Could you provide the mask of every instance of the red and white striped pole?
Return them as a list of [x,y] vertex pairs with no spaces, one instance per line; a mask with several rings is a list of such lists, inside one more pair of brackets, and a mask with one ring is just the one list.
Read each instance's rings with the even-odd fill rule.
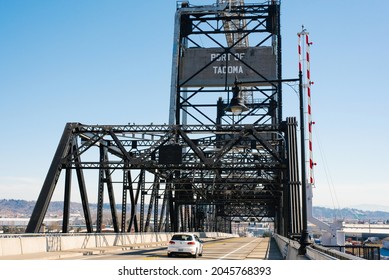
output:
[[[307,113],[308,133],[309,139],[308,137],[309,155],[309,183],[314,186],[314,168],[313,168],[315,164],[313,160],[313,156],[312,133],[312,126],[314,123],[312,120],[311,97],[311,85],[314,83],[311,81],[310,64],[310,45],[312,44],[309,40],[309,33],[304,30],[303,28],[302,32],[298,33],[298,42],[299,64],[299,70],[302,74],[304,70],[302,66],[305,66],[306,76],[303,83],[304,88],[306,88],[307,96]],[[303,51],[305,51],[305,59],[303,59]]]

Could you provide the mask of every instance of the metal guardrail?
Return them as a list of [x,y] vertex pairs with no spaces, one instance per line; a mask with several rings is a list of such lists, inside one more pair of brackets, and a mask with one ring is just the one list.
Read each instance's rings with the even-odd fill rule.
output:
[[[312,244],[307,247],[307,252],[305,255],[306,258],[312,260],[363,260],[363,258],[355,255],[345,253],[340,251],[333,248],[324,247],[324,246],[316,244]],[[298,254],[299,242],[279,235],[274,234],[274,237],[281,252],[284,258],[290,260],[299,258]]]
[[321,245],[316,244],[312,244],[310,247],[311,249],[325,254],[331,257],[333,258],[331,259],[344,260],[363,260],[363,258],[349,254],[334,249],[329,247],[325,247]]
[[364,259],[371,260],[380,260],[380,248],[379,246],[375,246],[355,245],[335,246],[334,245],[328,246],[330,245],[326,245],[322,247],[330,248],[334,249],[340,252],[345,252],[346,254],[350,254]]

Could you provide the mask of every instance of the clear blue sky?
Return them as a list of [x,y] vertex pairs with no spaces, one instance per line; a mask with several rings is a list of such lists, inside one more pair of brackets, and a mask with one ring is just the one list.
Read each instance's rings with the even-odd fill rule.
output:
[[[66,122],[79,122],[87,124],[122,124],[131,123],[144,124],[168,122],[169,95],[174,16],[176,5],[175,0],[124,1],[82,0],[35,0],[0,0],[0,120],[1,124],[0,151],[0,198],[36,200]],[[327,0],[284,0],[281,4],[284,78],[297,78],[297,34],[303,24],[310,33],[312,79],[315,83],[312,89],[312,106],[314,122],[314,142],[316,187],[314,191],[314,206],[345,207],[363,204],[389,205],[389,153],[387,67],[389,63],[388,17],[389,1]],[[285,88],[284,116],[298,116],[298,99],[292,90]],[[204,1],[191,0],[191,4],[213,4],[214,0]],[[62,193],[53,199],[62,200]]]

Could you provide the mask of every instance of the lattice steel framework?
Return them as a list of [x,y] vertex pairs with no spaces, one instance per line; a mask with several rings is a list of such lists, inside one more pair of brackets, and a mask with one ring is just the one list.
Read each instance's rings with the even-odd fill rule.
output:
[[[295,117],[282,121],[282,83],[286,81],[281,78],[281,42],[279,18],[279,3],[272,0],[269,4],[229,6],[226,2],[211,6],[193,7],[186,3],[177,9],[173,61],[170,119],[170,125],[87,125],[76,123],[67,124],[27,228],[27,232],[39,232],[52,196],[62,172],[65,174],[63,233],[68,231],[71,186],[76,182],[80,191],[87,231],[101,232],[104,222],[104,199],[108,199],[110,207],[110,218],[115,232],[176,231],[231,231],[231,222],[236,221],[274,221],[277,232],[284,235],[301,233],[301,219],[296,130],[297,124]],[[223,85],[195,85],[190,81],[224,55],[230,55],[253,73],[252,80],[239,81],[226,71]],[[256,67],[237,55],[235,48],[242,48],[242,40],[255,48],[271,47],[276,62],[275,77],[267,78]],[[190,48],[205,48],[222,49],[209,63],[190,77],[182,78],[184,57]],[[239,86],[248,110],[237,116],[226,111],[233,86]],[[97,208],[96,219],[92,218],[89,200],[87,178],[93,170],[97,181]],[[115,195],[119,187],[121,198],[121,217],[118,216]],[[71,179],[74,172],[78,180]],[[229,36],[236,33],[240,36]]]
[[[217,86],[207,85],[206,81],[198,86],[193,86],[194,83],[200,83],[198,77],[215,67],[215,63],[228,57],[252,71],[249,80],[240,81],[242,86],[246,104],[250,109],[246,114],[236,117],[229,114],[222,114],[222,122],[227,124],[238,123],[252,123],[256,124],[271,123],[280,123],[282,119],[282,75],[281,52],[281,41],[279,19],[279,4],[274,2],[270,4],[234,6],[223,5],[199,7],[186,7],[179,9],[176,15],[176,23],[174,40],[170,118],[170,124],[193,123],[214,123],[219,119],[216,99],[221,97],[225,107],[231,97],[231,91],[234,80],[239,71],[228,71],[228,67],[233,67],[229,61],[225,61],[224,69],[214,69],[214,71],[227,71]],[[270,48],[275,58],[276,67],[274,76],[271,80],[263,74],[255,65],[261,65],[261,61],[248,61],[236,54],[243,48],[242,44],[248,47],[262,49]],[[188,52],[195,49],[216,49],[216,54],[205,64],[200,66],[195,72],[185,75],[185,58]],[[231,34],[240,34],[233,39],[229,39]],[[249,87],[245,87],[248,83]]]

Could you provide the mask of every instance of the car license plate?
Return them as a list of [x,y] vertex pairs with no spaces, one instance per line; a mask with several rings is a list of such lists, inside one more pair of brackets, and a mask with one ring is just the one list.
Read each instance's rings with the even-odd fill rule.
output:
[[178,249],[179,252],[183,252],[183,249]]

